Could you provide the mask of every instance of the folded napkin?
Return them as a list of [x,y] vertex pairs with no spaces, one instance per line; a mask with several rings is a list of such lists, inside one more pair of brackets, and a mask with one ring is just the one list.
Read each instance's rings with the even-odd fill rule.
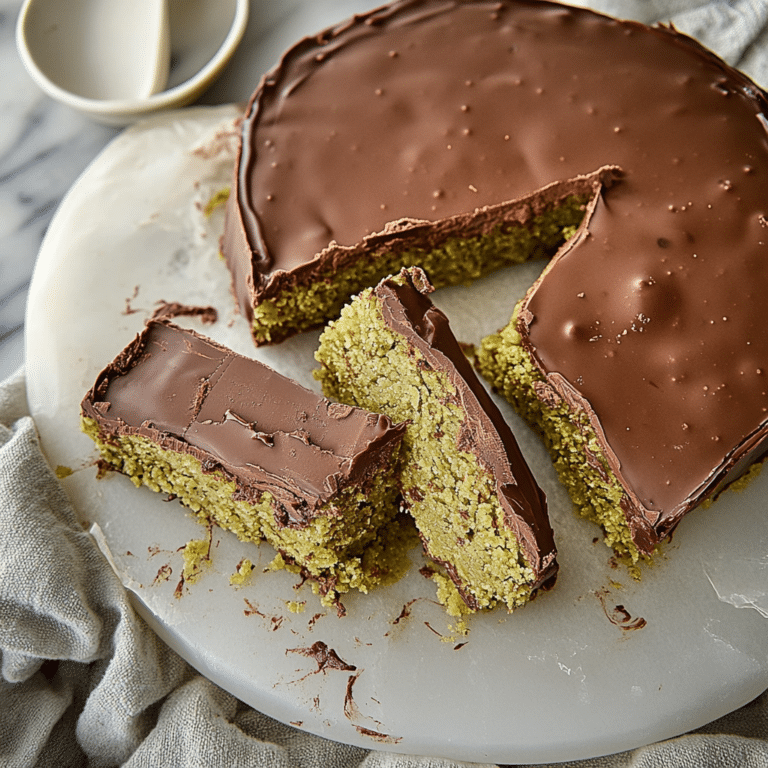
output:
[[[32,418],[28,414],[23,370],[0,384],[0,734],[0,765],[9,768],[86,766],[151,766],[248,766],[252,768],[451,768],[465,764],[443,759],[398,755],[337,744],[280,723],[248,707],[196,672],[149,629],[131,606],[124,588],[88,532],[83,530],[59,482],[43,456]],[[627,753],[573,764],[584,768],[618,766],[685,768],[692,766],[768,766],[768,692],[749,705],[690,735]]]
[[[23,370],[0,384],[0,719],[0,765],[9,768],[39,766],[247,766],[277,768],[446,768],[463,765],[450,760],[390,754],[337,744],[284,725],[248,707],[195,672],[148,628],[130,605],[125,590],[88,533],[83,530],[54,473],[45,461],[27,406]],[[768,83],[768,4],[763,0],[591,0],[579,3],[615,15],[649,22],[671,22],[680,30],[694,36],[762,84]],[[768,766],[768,696],[767,692],[747,706],[689,735],[617,755],[571,764],[585,768],[627,767]]]

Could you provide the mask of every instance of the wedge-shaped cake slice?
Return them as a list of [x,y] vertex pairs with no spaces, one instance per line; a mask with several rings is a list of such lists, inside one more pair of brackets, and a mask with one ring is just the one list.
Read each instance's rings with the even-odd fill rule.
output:
[[311,579],[327,602],[336,602],[339,594],[355,588],[365,591],[382,579],[395,575],[398,548],[381,536],[397,537],[397,482],[393,476],[405,426],[394,426],[388,417],[328,401],[257,361],[245,358],[198,334],[162,320],[149,322],[144,331],[102,372],[82,402],[82,427],[95,440],[105,461],[136,483],[174,496],[197,513],[249,541],[267,540],[282,556],[281,561]]
[[358,295],[323,332],[316,356],[322,367],[316,373],[326,395],[346,403],[386,414],[396,422],[406,422],[401,475],[404,501],[416,521],[426,554],[445,570],[438,577],[439,597],[453,614],[460,614],[505,604],[510,610],[527,602],[538,588],[553,583],[557,569],[553,534],[547,516],[545,497],[532,475],[506,422],[478,379],[450,329],[446,316],[426,296],[433,289],[421,268],[409,268]]

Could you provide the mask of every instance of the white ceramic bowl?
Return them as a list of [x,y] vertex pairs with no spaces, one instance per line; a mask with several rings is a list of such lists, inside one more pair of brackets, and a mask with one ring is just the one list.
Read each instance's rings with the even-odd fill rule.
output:
[[50,55],[50,20],[35,11],[35,0],[25,0],[17,22],[16,38],[19,54],[29,74],[46,94],[104,124],[119,126],[126,125],[157,111],[185,106],[196,100],[220,74],[242,39],[248,19],[249,0],[169,0],[171,64],[166,89],[143,98],[129,99],[107,99],[89,98],[72,92],[61,85],[61,73],[56,71],[56,56]]

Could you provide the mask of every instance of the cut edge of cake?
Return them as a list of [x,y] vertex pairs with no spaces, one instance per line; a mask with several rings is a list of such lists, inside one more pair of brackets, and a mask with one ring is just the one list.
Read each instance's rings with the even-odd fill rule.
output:
[[601,526],[606,544],[621,556],[626,556],[633,565],[653,552],[654,547],[639,550],[634,540],[624,509],[627,503],[626,493],[611,469],[596,433],[586,413],[554,392],[523,345],[516,326],[518,303],[510,323],[498,332],[483,338],[475,356],[475,366],[496,392],[503,396],[542,439],[550,455],[559,480],[568,492],[577,514]]
[[333,242],[312,260],[290,270],[277,270],[267,275],[260,273],[258,265],[267,260],[258,252],[264,245],[250,244],[238,205],[239,193],[237,173],[227,209],[227,220],[220,249],[232,274],[232,290],[243,313],[249,322],[255,345],[275,343],[303,331],[318,327],[337,316],[350,297],[405,267],[418,266],[424,269],[434,287],[467,284],[503,267],[525,262],[538,256],[551,256],[581,225],[586,207],[600,190],[615,183],[623,175],[619,167],[608,165],[588,174],[552,183],[521,198],[485,207],[437,221],[403,219],[389,223],[382,232],[373,233],[354,246],[343,246]]

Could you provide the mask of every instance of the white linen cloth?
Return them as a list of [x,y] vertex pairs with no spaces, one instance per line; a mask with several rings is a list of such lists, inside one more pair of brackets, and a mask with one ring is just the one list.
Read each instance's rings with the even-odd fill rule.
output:
[[[90,536],[83,530],[54,473],[44,459],[27,405],[22,369],[0,386],[0,766],[11,768],[86,766],[251,766],[275,768],[446,768],[463,765],[449,760],[391,754],[337,744],[277,722],[248,707],[198,674],[152,633],[128,602],[127,593]],[[768,2],[762,0],[592,0],[579,3],[621,17],[674,24],[679,30],[692,35],[763,85],[768,83]],[[734,766],[768,766],[768,691],[747,706],[689,735],[617,755],[568,764],[585,768],[678,768]]]

